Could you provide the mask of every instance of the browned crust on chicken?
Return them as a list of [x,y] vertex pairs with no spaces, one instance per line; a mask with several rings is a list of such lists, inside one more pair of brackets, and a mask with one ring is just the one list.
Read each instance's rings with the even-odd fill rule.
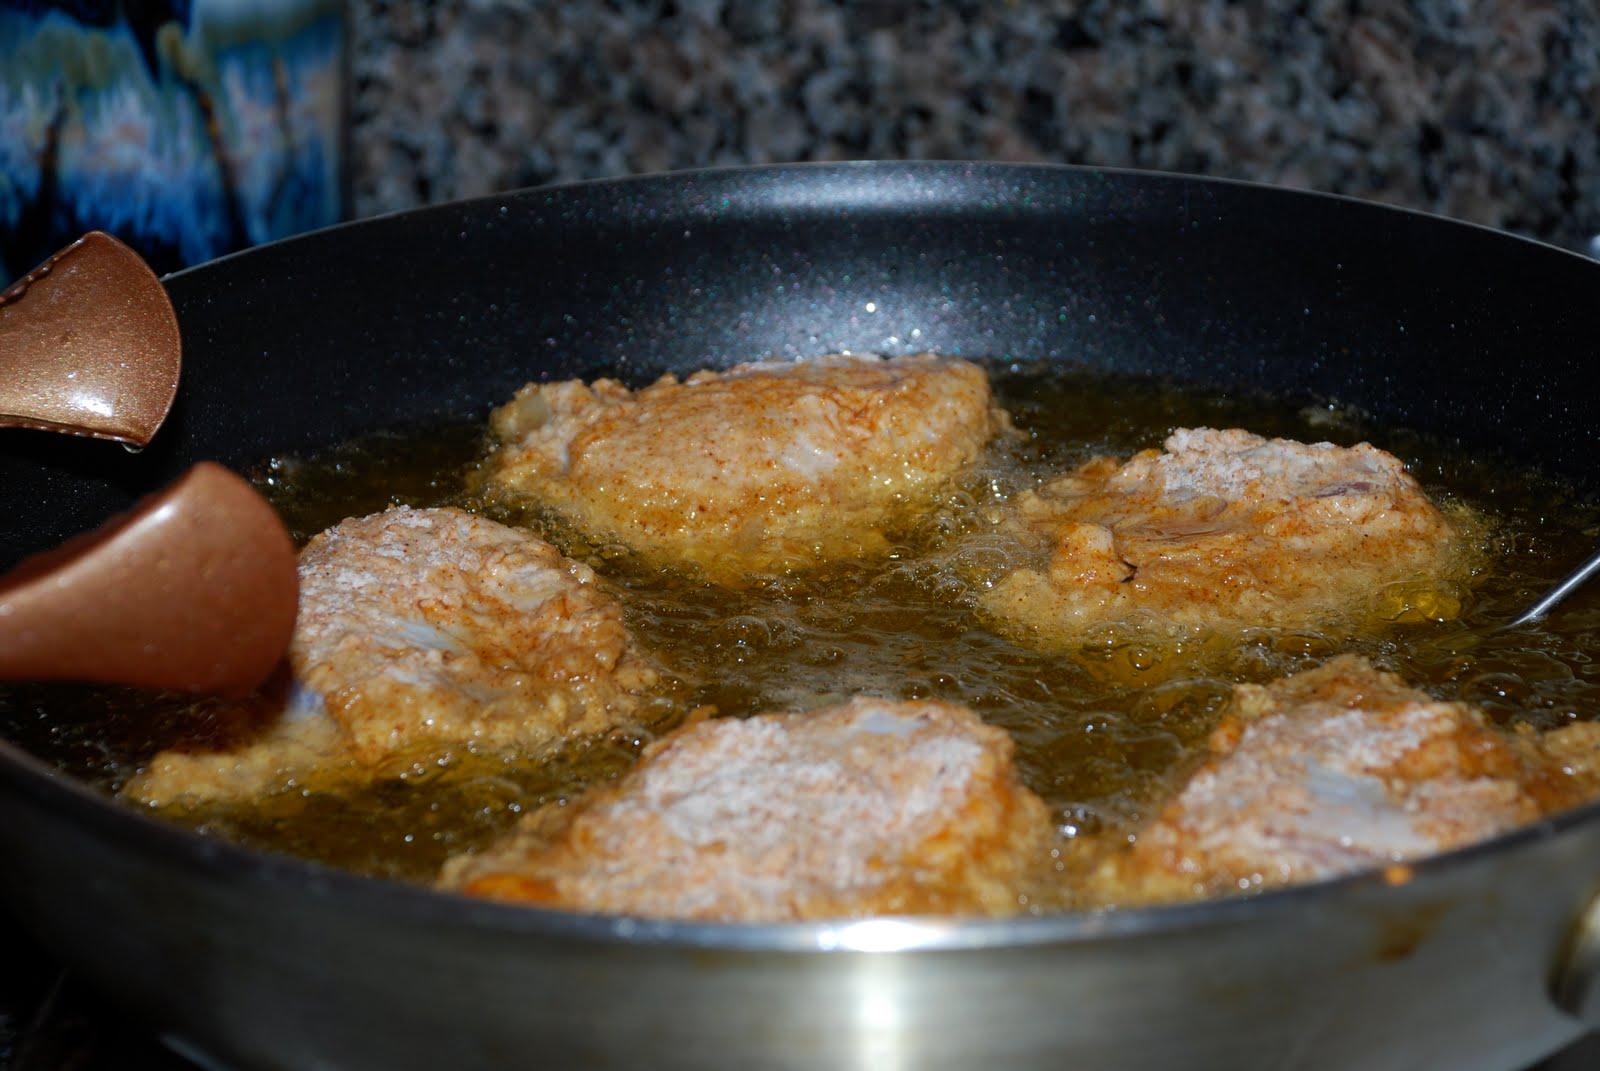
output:
[[[1341,656],[1316,669],[1264,685],[1242,685],[1208,744],[1210,755],[1130,847],[1105,861],[1093,879],[1097,898],[1126,903],[1197,898],[1316,880],[1424,856],[1475,842],[1584,801],[1598,784],[1539,736],[1500,731],[1468,704],[1437,701],[1356,656]],[[1594,744],[1593,733],[1568,745]]]
[[683,919],[766,922],[907,913],[1013,914],[1021,910],[1031,872],[1047,859],[1050,822],[1043,803],[1016,780],[1010,737],[949,702],[860,699],[810,713],[710,720],[682,728],[652,745],[641,765],[615,785],[592,790],[564,807],[551,805],[528,817],[513,835],[481,855],[459,858],[446,866],[441,884],[477,896],[594,912]]
[[1145,450],[1124,463],[1105,456],[1016,499],[1005,527],[1042,560],[1009,573],[981,598],[982,609],[997,626],[1029,643],[1051,649],[1072,647],[1097,625],[1142,620],[1189,629],[1233,631],[1257,626],[1343,628],[1373,620],[1406,621],[1455,618],[1472,566],[1472,541],[1462,522],[1434,505],[1395,457],[1365,443],[1349,448],[1262,438],[1242,430],[1180,429],[1159,450]]
[[527,385],[492,415],[491,426],[503,444],[491,460],[490,485],[503,495],[536,500],[596,543],[622,543],[650,561],[694,567],[712,580],[737,584],[749,574],[879,555],[890,535],[942,488],[953,474],[972,464],[1005,422],[983,370],[966,361],[924,354],[891,359],[843,355],[793,362],[764,362],[696,373],[681,381],[670,375],[637,392],[611,380]]
[[600,733],[629,719],[659,674],[631,643],[618,604],[601,589],[592,571],[531,534],[456,509],[396,509],[348,520],[314,538],[299,556],[301,604],[288,659],[296,682],[289,698],[260,733],[234,750],[218,753],[161,752],[127,788],[128,794],[148,802],[240,797],[326,776],[372,776],[386,767],[438,756],[453,750],[543,752],[567,737]]

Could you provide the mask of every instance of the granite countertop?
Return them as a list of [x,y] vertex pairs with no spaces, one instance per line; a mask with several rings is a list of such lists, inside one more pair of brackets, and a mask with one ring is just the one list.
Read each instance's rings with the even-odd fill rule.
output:
[[1579,248],[1600,229],[1600,19],[1592,0],[1148,0],[1039,3],[1003,2],[626,0],[577,5],[457,0],[428,5],[353,0],[353,181],[357,216],[542,183],[712,165],[863,158],[1044,161],[1167,170],[1265,181],[1406,205]]

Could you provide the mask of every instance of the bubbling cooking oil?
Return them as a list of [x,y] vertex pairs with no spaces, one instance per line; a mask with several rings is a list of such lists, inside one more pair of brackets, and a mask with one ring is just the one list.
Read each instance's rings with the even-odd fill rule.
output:
[[[1371,425],[1358,414],[1327,405],[1291,406],[1267,397],[1216,397],[1165,383],[1027,366],[992,367],[991,374],[1018,431],[909,526],[885,560],[767,578],[737,592],[640,565],[622,547],[590,545],[537,511],[481,498],[472,475],[490,448],[481,425],[464,423],[361,439],[312,456],[269,459],[256,476],[300,541],[344,519],[397,504],[461,506],[534,528],[605,576],[638,639],[667,669],[667,693],[679,715],[706,704],[729,716],[812,707],[855,694],[959,700],[1012,734],[1023,778],[1056,815],[1063,869],[1133,831],[1188,772],[1236,682],[1270,680],[1311,666],[1341,651],[1356,651],[1441,698],[1473,701],[1497,722],[1546,729],[1600,712],[1595,652],[1600,636],[1600,598],[1580,595],[1539,628],[1499,636],[1488,631],[1587,554],[1600,532],[1600,511],[1567,485],[1435,439]],[[1436,500],[1464,504],[1486,518],[1486,567],[1460,620],[1393,627],[1353,639],[1310,631],[1254,630],[1221,643],[1196,636],[1197,650],[1152,642],[1136,628],[1103,627],[1070,656],[1030,650],[989,631],[974,611],[977,595],[1014,565],[1014,549],[991,535],[995,511],[1009,495],[1095,456],[1156,447],[1174,427],[1233,427],[1305,441],[1370,442],[1401,457]],[[653,734],[620,730],[535,764],[509,756],[441,755],[364,788],[337,793],[284,793],[255,804],[168,810],[166,816],[212,834],[373,874],[427,882],[446,856],[489,842],[527,811],[624,773]],[[226,735],[226,707],[114,690],[29,686],[0,695],[0,733],[113,793],[156,749]],[[1073,903],[1068,881],[1056,907]]]

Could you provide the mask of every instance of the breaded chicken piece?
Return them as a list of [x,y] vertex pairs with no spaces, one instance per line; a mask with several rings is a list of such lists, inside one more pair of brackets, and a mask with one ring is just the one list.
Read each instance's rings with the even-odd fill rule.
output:
[[533,814],[506,840],[480,855],[461,857],[446,865],[441,884],[470,894],[543,906],[661,918],[765,922],[906,913],[1014,914],[1032,869],[1048,861],[1049,818],[1043,803],[1016,780],[1010,738],[958,704],[857,698],[823,711],[704,721],[684,727],[652,744],[640,766],[613,786],[595,789],[565,807],[549,806]]
[[526,385],[490,422],[502,445],[491,461],[490,485],[500,493],[532,498],[597,543],[620,542],[652,561],[697,567],[708,579],[736,584],[749,574],[874,555],[886,549],[888,537],[956,473],[976,460],[983,446],[1006,424],[983,370],[968,362],[925,354],[898,358],[840,355],[795,362],[762,362],[696,373],[681,382],[670,374],[636,393],[611,380]]
[[1502,732],[1466,703],[1435,701],[1359,657],[1346,654],[1314,669],[1263,686],[1241,685],[1209,743],[1210,756],[1128,849],[1105,860],[1095,877],[1097,897],[1123,903],[1187,899],[1310,881],[1421,857],[1481,840],[1588,799],[1598,784],[1537,735]]
[[980,597],[981,609],[1003,630],[1044,649],[1067,649],[1095,625],[1135,618],[1231,632],[1254,626],[1347,628],[1369,620],[1453,619],[1473,558],[1464,518],[1450,518],[1429,500],[1398,459],[1365,443],[1351,448],[1265,439],[1244,430],[1177,429],[1160,450],[1141,451],[1125,463],[1103,457],[1016,499],[1007,527],[1022,545],[1046,559],[1037,567],[1016,568]]
[[[1587,721],[1573,723],[1537,735],[1538,746],[1547,754],[1561,763],[1571,773],[1600,792],[1600,722]],[[1530,734],[1535,731],[1519,725],[1519,731]]]
[[300,608],[288,658],[294,681],[287,702],[242,748],[218,753],[160,752],[124,792],[149,804],[246,797],[317,777],[366,776],[455,749],[543,751],[568,736],[599,733],[628,720],[658,674],[634,648],[617,604],[599,589],[593,572],[531,534],[455,509],[410,509],[403,506],[340,524],[314,538],[299,555]]

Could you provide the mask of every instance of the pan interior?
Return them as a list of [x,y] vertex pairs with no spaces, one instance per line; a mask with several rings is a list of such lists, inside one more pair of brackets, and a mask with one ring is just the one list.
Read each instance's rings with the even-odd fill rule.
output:
[[[1498,610],[1594,531],[1587,507],[1564,510],[1576,527],[1551,534],[1549,503],[1577,504],[1592,477],[1593,439],[1572,392],[1587,352],[1575,318],[1595,280],[1592,268],[1545,248],[1403,212],[1232,184],[1064,169],[898,165],[735,171],[530,192],[360,224],[265,248],[169,280],[185,329],[191,375],[168,437],[138,459],[28,443],[0,461],[13,494],[62,503],[49,515],[10,511],[4,538],[15,553],[50,544],[202,455],[255,467],[274,456],[338,457],[334,444],[387,428],[428,428],[445,443],[527,379],[610,373],[641,383],[659,371],[845,349],[891,353],[933,349],[1070,377],[1086,376],[1126,395],[1162,392],[1293,424],[1310,404],[1351,416],[1350,433],[1376,438],[1420,467],[1425,482],[1491,505],[1521,557],[1485,610]],[[1559,668],[1569,647],[1581,663],[1588,610],[1578,606],[1575,634],[1512,652],[1471,679],[1489,705],[1512,703],[1529,679],[1556,682],[1532,707],[1550,721],[1596,708]],[[25,690],[10,705],[11,734],[66,735],[24,723],[58,718],[54,698]],[[1137,447],[1173,415],[1144,413],[1102,437],[1108,446]],[[1072,786],[1053,797],[1065,824],[1083,794]]]
[[[1470,700],[1503,725],[1548,729],[1600,709],[1600,694],[1569,666],[1583,664],[1586,636],[1600,620],[1600,605],[1578,605],[1535,634],[1483,635],[1486,627],[1510,614],[1525,590],[1551,581],[1561,562],[1581,553],[1600,517],[1570,486],[1424,434],[1376,425],[1361,412],[1327,403],[1296,405],[1266,393],[1206,394],[1162,380],[1015,362],[990,365],[997,392],[1025,436],[949,494],[889,561],[788,578],[742,593],[631,564],[534,514],[477,498],[467,478],[489,446],[479,422],[459,421],[363,437],[307,456],[278,456],[259,466],[259,481],[302,541],[343,518],[396,504],[464,506],[541,531],[609,577],[629,608],[629,626],[672,672],[677,711],[708,705],[733,716],[811,705],[855,693],[963,701],[1017,740],[1023,778],[1050,806],[1060,833],[1061,882],[1030,905],[1043,912],[1102,906],[1079,898],[1077,883],[1098,853],[1139,828],[1190,769],[1235,682],[1272,680],[1352,649],[1443,698]],[[1374,442],[1404,458],[1438,500],[1465,503],[1491,519],[1492,566],[1461,621],[1396,627],[1352,641],[1311,631],[1256,630],[1226,653],[1173,675],[1147,643],[1109,631],[1073,658],[1027,650],[989,631],[972,615],[973,598],[1006,564],[991,544],[962,542],[1003,496],[1100,453],[1124,456],[1183,426],[1241,427],[1303,441]],[[408,770],[356,790],[283,794],[260,802],[171,809],[164,816],[213,836],[370,875],[428,883],[447,856],[484,845],[529,811],[620,775],[669,721],[576,745],[548,761],[471,760]],[[227,705],[151,698],[126,692],[55,687],[14,690],[0,706],[0,733],[113,793],[158,747],[215,745],[233,732]],[[1571,507],[1551,514],[1558,497]]]

